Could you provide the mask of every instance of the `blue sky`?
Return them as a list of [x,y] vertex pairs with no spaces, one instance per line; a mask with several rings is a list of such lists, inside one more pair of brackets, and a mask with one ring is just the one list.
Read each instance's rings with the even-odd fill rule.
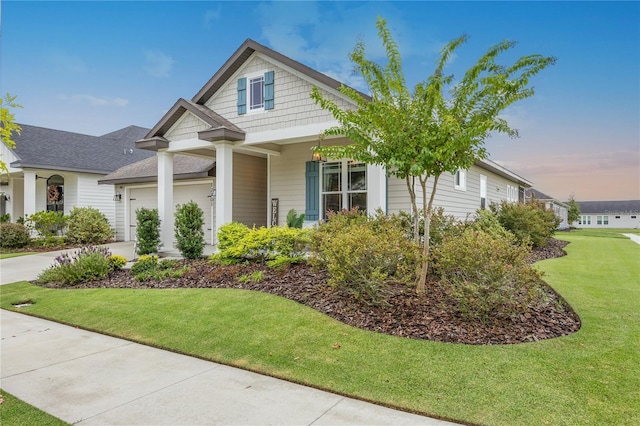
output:
[[180,96],[189,99],[198,91],[247,37],[362,90],[361,81],[352,74],[348,55],[359,38],[365,41],[370,57],[382,60],[383,51],[376,35],[375,20],[378,15],[386,18],[401,51],[407,82],[411,87],[431,74],[440,49],[448,41],[464,33],[471,38],[459,51],[449,67],[453,75],[461,75],[489,46],[507,38],[519,43],[503,60],[512,61],[523,55],[536,53],[557,57],[557,63],[532,79],[537,95],[509,108],[503,116],[521,133],[517,140],[495,135],[486,142],[491,158],[533,182],[537,188],[561,200],[574,193],[578,201],[640,199],[640,2],[230,2],[195,1],[191,2],[59,2],[1,1],[0,92],[15,94],[24,108],[15,112],[20,123],[98,135],[133,124],[151,128]]

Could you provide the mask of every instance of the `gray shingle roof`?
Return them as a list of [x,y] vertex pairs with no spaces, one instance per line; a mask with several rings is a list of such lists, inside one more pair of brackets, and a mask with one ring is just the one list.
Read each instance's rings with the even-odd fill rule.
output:
[[[99,184],[116,184],[129,183],[156,182],[158,167],[157,156],[154,156],[123,167],[111,173],[99,180]],[[175,154],[173,161],[174,180],[176,180],[214,176],[215,168],[215,161],[185,155]]]
[[76,133],[21,124],[22,129],[21,134],[15,134],[13,138],[17,147],[13,150],[19,159],[11,164],[12,167],[25,168],[35,168],[107,174],[125,165],[153,156],[153,152],[142,150],[135,148],[135,141],[147,133],[148,129],[135,126],[130,126],[99,137]]
[[623,201],[588,201],[578,202],[581,214],[619,214],[640,213],[640,200],[627,200]]

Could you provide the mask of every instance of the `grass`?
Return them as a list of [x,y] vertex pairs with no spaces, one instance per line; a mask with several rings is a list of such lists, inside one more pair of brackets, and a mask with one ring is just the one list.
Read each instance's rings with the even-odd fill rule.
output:
[[0,423],[7,426],[11,425],[15,426],[22,425],[26,426],[33,425],[61,426],[69,424],[59,419],[44,412],[11,395],[0,389],[0,397],[4,400],[0,405]]
[[30,300],[36,303],[21,311],[219,362],[244,368],[356,397],[433,416],[464,422],[497,425],[603,425],[640,424],[640,311],[637,304],[640,299],[640,245],[600,230],[580,230],[558,235],[572,243],[566,248],[568,256],[538,263],[549,283],[560,292],[581,316],[583,328],[573,335],[534,343],[498,346],[475,346],[412,340],[368,332],[350,327],[297,303],[268,294],[232,289],[183,289],[149,290],[113,289],[58,290],[37,287],[25,282],[0,286],[0,307],[12,310],[12,304]]
[[22,256],[34,254],[37,252],[16,252],[14,253],[0,253],[0,260],[5,259]]

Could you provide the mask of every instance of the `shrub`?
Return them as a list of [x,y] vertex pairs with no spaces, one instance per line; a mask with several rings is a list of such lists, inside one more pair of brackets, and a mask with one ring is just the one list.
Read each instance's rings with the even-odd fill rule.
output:
[[544,203],[534,200],[526,203],[510,203],[503,201],[499,204],[492,204],[490,208],[497,216],[499,221],[504,228],[513,233],[521,244],[533,245],[535,247],[542,247],[546,246],[548,240],[557,229],[561,221],[556,215],[554,211],[545,207]]
[[40,211],[28,216],[25,220],[25,224],[30,228],[33,228],[40,236],[45,237],[53,236],[58,234],[58,232],[63,230],[67,221],[67,217],[64,216],[62,212],[50,211]]
[[541,288],[540,274],[528,264],[526,259],[530,251],[528,247],[517,244],[514,236],[494,234],[469,227],[459,236],[446,237],[438,247],[434,249],[437,260],[434,266],[440,277],[440,285],[444,286],[445,291],[458,310],[464,317],[489,322],[491,317],[504,315],[511,316],[524,312],[532,306],[544,302],[544,294]]
[[0,223],[3,223],[10,222],[10,214],[8,213],[6,213],[0,216]]
[[44,283],[58,283],[62,285],[75,285],[81,282],[104,278],[114,269],[109,259],[112,256],[107,247],[98,247],[90,246],[88,247],[83,247],[71,254],[66,252],[55,258],[54,264],[49,268],[45,270],[38,276],[37,281]]
[[302,228],[303,226],[305,215],[304,213],[299,215],[300,216],[297,215],[295,210],[291,209],[288,213],[286,219],[286,221],[287,227],[294,228]]
[[159,215],[157,209],[152,209],[140,208],[136,210],[136,237],[137,241],[136,250],[138,255],[146,255],[157,252],[160,241],[160,230],[159,232],[160,222]]
[[43,238],[32,239],[30,245],[36,247],[64,247],[66,244],[66,238],[63,236],[57,236],[49,235]]
[[[458,219],[451,215],[445,215],[443,207],[438,207],[433,210],[430,223],[430,245],[433,247],[439,244],[445,236],[451,233],[460,233],[462,229],[463,225]],[[413,238],[414,234],[415,218],[413,214],[402,211],[397,215],[409,238]],[[419,211],[418,222],[420,241],[424,236],[424,222],[422,213]]]
[[221,251],[226,249],[238,243],[245,235],[249,233],[250,229],[246,225],[236,222],[231,222],[231,223],[224,225],[220,227],[217,233],[217,248]]
[[504,228],[501,224],[496,213],[490,210],[477,210],[475,220],[467,224],[466,226],[475,230],[486,232],[494,237],[499,237],[513,240],[514,234]]
[[97,209],[92,207],[74,207],[71,211],[67,220],[68,228],[66,234],[67,239],[70,243],[79,244],[102,244],[111,241],[114,236],[114,232],[109,223],[105,215]]
[[378,211],[374,217],[368,218],[362,214],[352,211],[345,211],[338,213],[330,213],[327,222],[322,224],[312,235],[311,252],[311,264],[327,269],[329,276],[328,282],[331,286],[344,289],[358,299],[371,304],[380,304],[384,302],[384,289],[389,282],[411,283],[415,280],[420,251],[419,247],[408,238],[399,218],[386,216]]
[[[309,240],[310,231],[297,228],[277,227],[250,229],[247,228],[244,236],[209,259],[213,261],[229,264],[245,260],[274,261],[268,265],[281,266],[286,263],[296,263],[304,256]],[[237,227],[233,229],[242,230]]]
[[29,231],[21,224],[5,222],[6,223],[0,223],[0,248],[13,249],[18,248],[22,248],[28,245],[30,241]]
[[138,281],[155,280],[160,280],[166,278],[177,278],[181,276],[190,269],[186,266],[180,268],[180,261],[173,259],[163,259],[162,261],[158,261],[158,256],[142,255],[135,264],[134,263],[130,271]]
[[157,268],[158,260],[158,256],[153,255],[141,255],[135,263],[131,267],[130,271],[133,275],[137,275],[141,273],[151,271]]
[[124,257],[119,255],[112,255],[108,257],[108,261],[110,266],[112,270],[119,270],[126,265],[127,261],[128,260]]
[[184,258],[191,259],[195,259],[201,257],[204,249],[204,234],[203,227],[204,223],[203,216],[203,212],[196,202],[191,201],[183,205],[178,205],[175,214],[175,224],[174,226],[178,249]]

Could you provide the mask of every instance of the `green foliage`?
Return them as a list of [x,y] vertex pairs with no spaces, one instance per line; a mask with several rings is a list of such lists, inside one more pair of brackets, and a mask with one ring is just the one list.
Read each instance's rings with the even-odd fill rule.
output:
[[[243,260],[274,261],[269,263],[275,266],[280,266],[286,263],[295,263],[304,256],[309,240],[310,230],[285,227],[262,227],[251,229],[246,228],[246,232],[242,238],[210,258],[213,261],[229,264],[238,262]],[[234,226],[233,230],[239,230],[244,228]],[[234,233],[235,237],[241,233]]]
[[137,242],[136,247],[136,251],[138,255],[146,255],[157,252],[160,241],[160,221],[158,211],[157,209],[148,209],[143,207],[136,210],[136,238]]
[[112,270],[119,270],[126,265],[127,261],[127,260],[124,256],[118,255],[112,255],[108,257],[108,261],[110,266]]
[[69,214],[67,221],[68,226],[66,236],[69,243],[76,244],[103,244],[112,240],[114,236],[114,231],[111,227],[105,215],[97,209],[92,207],[74,207]]
[[[514,43],[505,41],[493,46],[470,68],[463,75],[460,81],[454,81],[454,76],[445,74],[446,65],[459,47],[468,40],[465,35],[445,44],[432,75],[416,85],[412,92],[407,88],[398,47],[393,39],[384,19],[378,18],[376,25],[389,62],[383,66],[366,58],[364,41],[358,42],[349,57],[367,84],[372,97],[368,100],[359,92],[346,86],[340,86],[341,93],[351,99],[358,107],[343,109],[331,99],[325,98],[321,90],[314,86],[311,96],[315,103],[331,113],[339,124],[324,131],[322,136],[333,135],[345,136],[351,141],[349,145],[314,147],[314,151],[333,158],[350,158],[370,164],[384,165],[389,174],[406,181],[414,212],[422,210],[427,238],[423,239],[423,262],[418,291],[424,291],[428,265],[430,216],[439,178],[445,172],[454,173],[459,169],[469,169],[477,160],[489,156],[483,144],[491,132],[505,133],[513,137],[518,135],[500,115],[510,104],[534,95],[534,90],[528,86],[530,78],[554,62],[554,58],[537,55],[523,56],[510,65],[502,65],[497,62],[500,56],[512,48]],[[421,191],[423,203],[420,209],[417,204],[417,182]],[[433,179],[430,194],[427,189],[427,179]],[[419,241],[418,226],[416,222],[414,240]]]
[[26,226],[35,230],[40,236],[45,237],[56,235],[64,229],[68,218],[64,216],[62,212],[50,211],[40,211],[26,217],[25,222]]
[[138,281],[157,280],[161,280],[167,278],[179,278],[190,269],[187,265],[181,267],[180,262],[176,259],[164,259],[159,261],[157,255],[141,255],[133,265],[130,270],[130,272]]
[[294,228],[302,228],[304,221],[305,215],[304,213],[298,216],[295,211],[296,210],[292,209],[288,212],[286,219],[286,221],[287,227]]
[[344,289],[358,299],[374,305],[384,303],[386,285],[391,282],[413,283],[420,256],[418,246],[406,237],[406,233],[399,219],[395,217],[388,217],[379,212],[371,218],[354,211],[345,211],[338,213],[330,213],[327,222],[323,223],[312,235],[310,262],[315,266],[327,268],[329,276],[328,283],[334,287]]
[[223,251],[230,247],[235,245],[251,231],[246,225],[236,222],[231,222],[220,227],[217,233],[217,248],[221,251]]
[[580,219],[581,213],[579,205],[575,199],[575,197],[572,193],[569,197],[568,205],[569,205],[567,217],[567,221],[569,226]]
[[[12,134],[21,134],[21,126],[15,123],[15,115],[10,110],[10,108],[19,108],[23,107],[15,102],[16,96],[13,96],[7,93],[4,97],[0,97],[0,140],[5,143],[9,149],[15,149],[15,142],[12,138]],[[0,159],[0,173],[4,172],[8,173],[8,169],[5,162]]]
[[530,307],[542,305],[545,301],[540,274],[527,263],[529,248],[516,243],[515,237],[498,233],[491,233],[469,227],[460,236],[447,236],[438,247],[434,248],[434,254],[436,258],[435,268],[441,278],[440,284],[444,287],[453,304],[464,317],[490,323],[492,318],[511,317],[527,311]]
[[50,235],[43,238],[37,238],[31,240],[30,246],[35,247],[64,247],[66,244],[66,237],[62,236],[56,236]]
[[[444,213],[444,208],[438,207],[433,209],[431,216],[429,229],[430,239],[430,245],[435,246],[439,244],[445,236],[452,232],[461,232],[463,224],[452,215],[448,215]],[[417,231],[420,241],[423,241],[424,235],[424,217],[421,210],[417,215],[403,211],[397,215],[408,236],[415,235],[416,231],[415,227],[418,227]]]
[[257,283],[263,280],[264,278],[264,272],[260,270],[258,270],[251,273],[252,274],[244,275],[240,276],[238,279],[240,282],[245,283],[252,282]]
[[203,212],[196,202],[191,201],[183,205],[178,205],[176,209],[174,229],[177,242],[177,247],[184,258],[191,259],[195,259],[201,257],[204,249],[204,234],[203,227],[204,223],[203,216]]
[[113,266],[109,259],[112,256],[107,247],[99,247],[90,246],[84,247],[70,254],[66,252],[55,258],[54,265],[40,273],[37,280],[42,283],[53,283],[64,286],[72,286],[85,281],[89,281],[104,278],[113,270]]
[[10,214],[8,213],[4,213],[6,214],[0,215],[0,223],[3,223],[10,222]]
[[477,210],[475,220],[466,225],[474,230],[486,232],[492,236],[498,238],[513,239],[515,235],[502,226],[496,213],[491,210]]
[[6,248],[10,249],[17,248],[22,248],[28,245],[30,241],[29,231],[22,224],[5,222],[6,223],[0,223],[0,248]]
[[520,244],[524,244],[531,245],[535,247],[542,247],[546,246],[548,240],[554,233],[557,229],[561,221],[552,209],[547,209],[542,201],[532,200],[525,203],[510,203],[503,201],[499,204],[493,203],[490,207],[491,211],[496,214],[501,225],[516,236]]

